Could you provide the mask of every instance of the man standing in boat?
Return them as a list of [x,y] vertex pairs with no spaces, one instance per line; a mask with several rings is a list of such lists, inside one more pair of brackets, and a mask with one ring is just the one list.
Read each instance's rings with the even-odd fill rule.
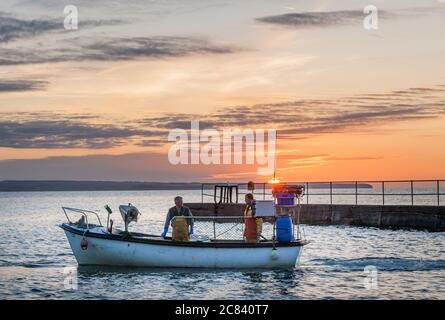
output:
[[256,202],[252,193],[245,194],[245,201],[246,205],[244,210],[245,224],[244,237],[247,242],[259,242],[262,231],[263,219],[256,217]]
[[161,236],[165,238],[169,228],[171,223],[173,228],[172,237],[173,240],[182,241],[189,241],[191,233],[193,235],[193,217],[190,209],[183,205],[183,198],[179,196],[174,198],[175,206],[169,209],[166,219],[163,232]]

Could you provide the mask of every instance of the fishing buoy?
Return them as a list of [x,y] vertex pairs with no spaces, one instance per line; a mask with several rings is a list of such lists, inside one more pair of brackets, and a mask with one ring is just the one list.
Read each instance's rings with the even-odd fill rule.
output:
[[278,258],[278,250],[275,248],[273,248],[271,254],[271,259],[273,260],[277,260]]
[[88,247],[88,241],[84,238],[83,238],[80,243],[81,248],[82,250],[86,250]]

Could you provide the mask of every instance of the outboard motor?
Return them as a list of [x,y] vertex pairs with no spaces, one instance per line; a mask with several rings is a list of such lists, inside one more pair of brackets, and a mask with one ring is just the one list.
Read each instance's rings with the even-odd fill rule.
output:
[[120,212],[125,225],[125,232],[128,233],[128,224],[133,221],[137,222],[138,217],[140,213],[137,208],[130,203],[131,204],[125,205],[121,205],[119,206],[119,210]]

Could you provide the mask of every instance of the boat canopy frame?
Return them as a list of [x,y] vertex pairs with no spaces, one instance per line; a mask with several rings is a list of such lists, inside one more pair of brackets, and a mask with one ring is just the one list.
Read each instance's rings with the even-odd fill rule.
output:
[[90,225],[88,218],[89,215],[94,215],[97,219],[99,223],[99,225],[97,226],[103,227],[103,225],[100,219],[99,214],[98,212],[94,211],[76,208],[68,207],[62,207],[62,209],[67,219],[70,224],[73,224],[67,212],[72,212],[80,214],[84,217],[85,217],[85,223],[87,227],[88,230]]

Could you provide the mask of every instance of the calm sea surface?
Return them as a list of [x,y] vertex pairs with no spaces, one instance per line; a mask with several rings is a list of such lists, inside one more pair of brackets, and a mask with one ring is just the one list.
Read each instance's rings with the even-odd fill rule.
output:
[[[44,192],[0,193],[0,227],[2,238],[0,245],[0,299],[214,299],[423,299],[445,299],[445,233],[432,233],[416,231],[398,231],[338,226],[304,226],[306,236],[311,242],[303,252],[299,266],[291,270],[233,270],[221,271],[207,270],[131,269],[78,266],[63,232],[57,225],[66,220],[61,210],[61,205],[103,211],[103,205],[108,204],[116,211],[119,204],[134,203],[142,213],[139,223],[130,225],[131,230],[160,234],[167,209],[171,206],[175,195],[180,194],[188,201],[201,201],[200,191],[112,191],[107,192]],[[77,275],[77,289],[66,288],[65,284],[71,275]],[[118,226],[122,226],[119,212],[112,215]]]

